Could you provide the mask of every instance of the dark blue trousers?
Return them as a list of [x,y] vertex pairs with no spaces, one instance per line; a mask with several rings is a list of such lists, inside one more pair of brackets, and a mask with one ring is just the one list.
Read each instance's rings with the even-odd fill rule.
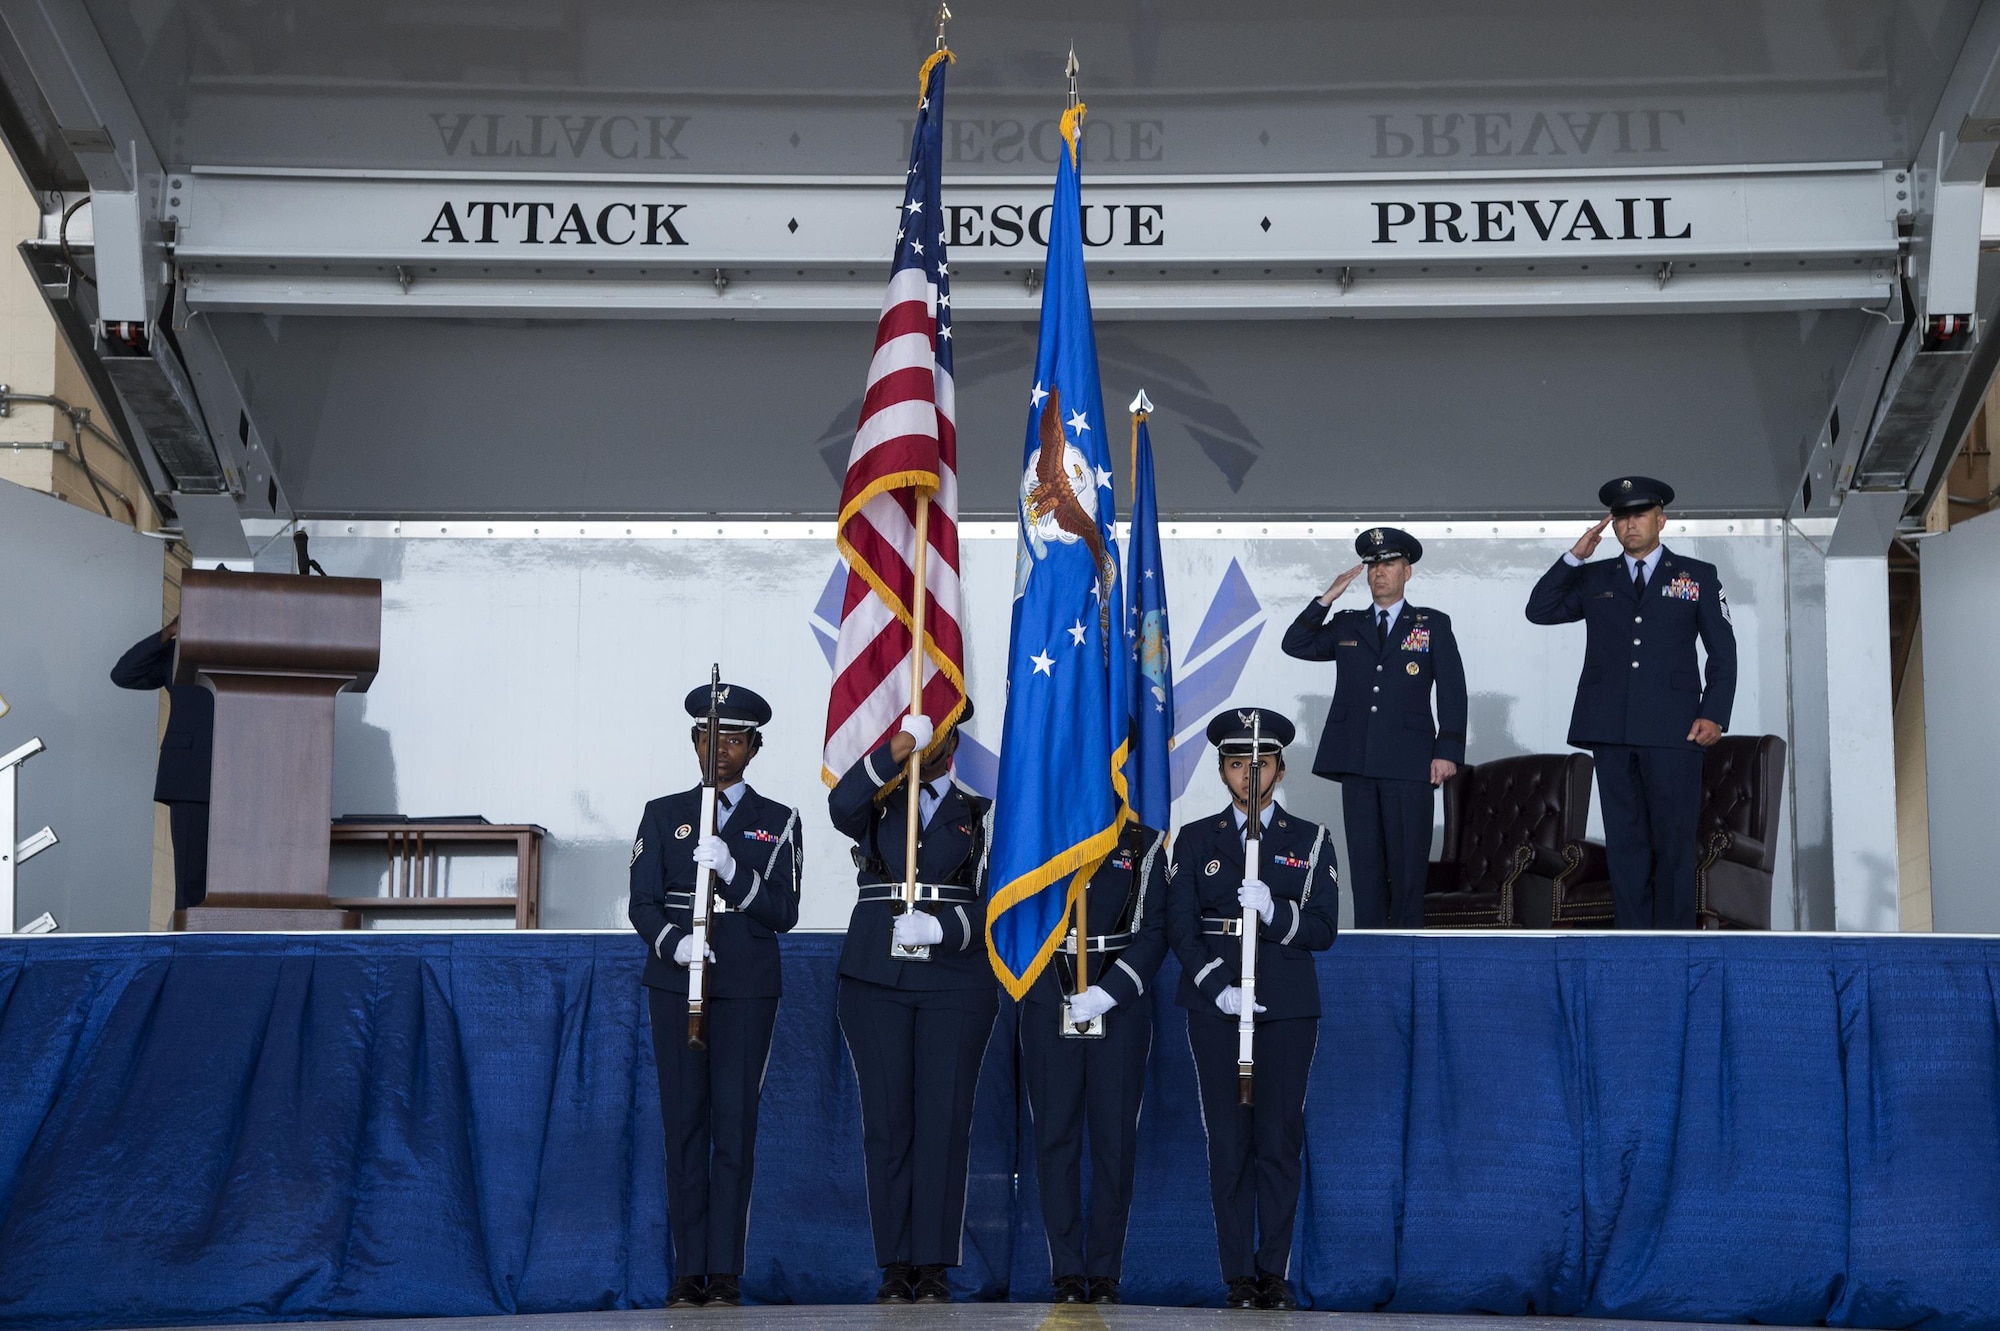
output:
[[687,995],[650,988],[647,993],[665,1134],[666,1190],[674,1276],[741,1275],[753,1177],[758,1105],[779,1001],[776,997],[707,999],[708,1049],[699,1052],[688,1047]]
[[997,984],[972,989],[904,990],[841,976],[836,1011],[856,1074],[862,1109],[866,1183],[877,1264],[961,1265],[971,1124],[980,1069],[998,1011]]
[[1695,877],[1697,825],[1700,811],[1703,752],[1697,748],[1606,745],[1592,748],[1605,834],[1606,854],[1613,886],[1615,928],[1692,930],[1697,927]]
[[1416,929],[1423,927],[1423,899],[1432,836],[1436,791],[1427,781],[1341,776],[1343,818],[1347,841],[1348,885],[1354,905],[1354,927]]
[[1197,1074],[1222,1275],[1225,1281],[1288,1274],[1301,1184],[1307,1083],[1319,1031],[1319,1017],[1258,1022],[1253,1049],[1255,1063],[1252,1107],[1238,1105],[1238,1021],[1211,1007],[1186,1013],[1190,1046]]
[[[1091,1039],[1064,1038],[1059,1032],[1060,1006],[1027,1001],[1018,1008],[1021,1069],[1032,1119],[1042,1214],[1047,1235],[1052,1276],[1077,1275],[1119,1278],[1132,1200],[1137,1157],[1137,1132],[1153,1030],[1150,1000],[1143,996],[1136,1004],[1115,1006],[1105,1018],[1105,1036]],[[1083,1142],[1087,1126],[1090,1146],[1090,1209],[1087,1244],[1083,1203]]]
[[174,858],[176,910],[203,904],[206,893],[206,871],[208,852],[210,805],[206,802],[171,802],[166,804],[169,814],[169,826]]

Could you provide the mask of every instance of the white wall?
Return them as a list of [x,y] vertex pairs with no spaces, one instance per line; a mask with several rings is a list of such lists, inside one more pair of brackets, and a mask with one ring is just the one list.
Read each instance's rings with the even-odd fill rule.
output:
[[[842,928],[854,889],[846,845],[828,824],[818,765],[829,676],[815,610],[838,564],[826,524],[641,525],[556,523],[407,525],[314,523],[314,554],[332,573],[385,579],[382,670],[369,694],[339,699],[334,812],[472,813],[547,826],[543,922],[553,927],[622,927],[628,849],[644,801],[695,782],[683,697],[719,661],[727,678],[764,692],[777,713],[749,779],[761,790],[804,810],[808,849],[805,926]],[[1164,531],[1182,733],[1195,765],[1176,820],[1201,815],[1221,803],[1199,728],[1225,702],[1274,705],[1301,723],[1283,799],[1298,812],[1339,827],[1338,787],[1309,773],[1333,680],[1332,668],[1285,658],[1278,641],[1297,611],[1353,560],[1351,524],[1182,524]],[[1522,615],[1529,588],[1574,536],[1572,525],[1420,524],[1426,548],[1410,597],[1452,615],[1470,677],[1472,760],[1563,749],[1584,628],[1536,629]],[[1775,523],[1711,523],[1668,535],[1669,545],[1720,565],[1743,658],[1733,730],[1786,734],[1785,542]],[[997,744],[1004,704],[1004,665],[1014,545],[1012,525],[968,524],[963,556],[970,683],[979,710],[968,737]],[[1253,600],[1238,607],[1244,617],[1191,657],[1205,617],[1216,607],[1233,559]],[[1776,923],[1791,922],[1791,845],[1781,833]],[[1205,667],[1222,682],[1208,707],[1193,706]],[[1228,663],[1249,642],[1239,675]]]
[[1995,613],[1996,591],[2000,591],[2000,514],[1986,514],[1924,541],[1922,546],[1923,670],[1932,911],[1933,927],[1940,932],[2000,932],[2000,879],[1994,872],[1991,834],[2000,821],[2000,674],[2000,616]]

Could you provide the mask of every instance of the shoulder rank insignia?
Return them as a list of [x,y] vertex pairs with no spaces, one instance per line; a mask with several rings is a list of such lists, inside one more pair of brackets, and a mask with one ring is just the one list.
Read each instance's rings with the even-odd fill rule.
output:
[[628,868],[635,864],[637,860],[643,852],[645,843],[642,837],[636,839],[631,852],[631,857],[628,863]]
[[1700,593],[1698,582],[1684,571],[1671,580],[1662,590],[1663,597],[1687,601],[1698,601]]
[[1418,652],[1425,652],[1429,651],[1430,634],[1427,628],[1418,627],[1411,630],[1402,643],[1401,649],[1405,651]]

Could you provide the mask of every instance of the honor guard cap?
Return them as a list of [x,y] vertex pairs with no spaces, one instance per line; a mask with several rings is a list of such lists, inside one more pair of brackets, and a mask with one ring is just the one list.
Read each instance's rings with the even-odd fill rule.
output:
[[1260,750],[1267,753],[1279,752],[1295,738],[1295,726],[1285,716],[1273,710],[1251,707],[1226,709],[1213,717],[1207,728],[1207,739],[1225,754],[1250,752],[1254,724],[1261,732]]
[[[727,730],[755,730],[770,721],[772,714],[769,704],[757,693],[741,686],[725,683],[719,686],[721,695],[717,711],[720,728]],[[698,721],[704,721],[708,716],[710,704],[710,687],[705,684],[689,692],[684,703],[686,712]]]
[[1673,502],[1675,495],[1673,488],[1662,481],[1642,476],[1629,476],[1615,479],[1605,484],[1599,491],[1600,503],[1614,514],[1632,513],[1657,506],[1664,507]]
[[1355,549],[1364,565],[1400,557],[1413,564],[1420,560],[1423,552],[1421,544],[1411,533],[1392,527],[1375,527],[1364,530],[1356,539]]

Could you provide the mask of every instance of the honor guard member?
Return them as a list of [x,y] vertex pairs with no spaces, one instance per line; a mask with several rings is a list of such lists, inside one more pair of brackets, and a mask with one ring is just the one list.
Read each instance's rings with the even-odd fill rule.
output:
[[[1220,813],[1184,825],[1175,839],[1168,894],[1168,935],[1182,970],[1176,1002],[1186,1011],[1208,1145],[1210,1186],[1228,1307],[1286,1310],[1297,1306],[1287,1280],[1300,1185],[1307,1081],[1317,1042],[1322,1007],[1314,954],[1331,946],[1337,931],[1338,878],[1335,851],[1326,828],[1287,811],[1274,798],[1285,769],[1282,750],[1295,736],[1291,721],[1269,709],[1227,709],[1206,728],[1232,803]],[[1253,1106],[1238,1105],[1241,927],[1244,910],[1255,909],[1260,919],[1256,961]],[[1258,764],[1262,822],[1261,879],[1244,878],[1251,764]],[[1261,753],[1252,755],[1252,721],[1261,717]]]
[[[1437,787],[1453,776],[1464,759],[1468,705],[1464,671],[1449,617],[1440,611],[1407,603],[1404,592],[1423,547],[1413,534],[1379,526],[1363,533],[1354,543],[1362,562],[1339,576],[1287,629],[1281,648],[1293,658],[1337,663],[1335,690],[1312,770],[1340,783],[1355,927],[1421,929]],[[1326,611],[1365,568],[1373,605],[1326,616]]]
[[214,707],[214,695],[203,685],[174,685],[172,679],[178,629],[177,617],[158,633],[149,633],[125,653],[111,670],[110,680],[118,687],[137,690],[169,690],[168,724],[160,743],[154,799],[167,807],[173,852],[176,911],[199,905],[205,899]]
[[[859,887],[839,963],[837,1014],[854,1066],[861,1100],[867,1189],[877,1264],[885,1269],[877,1303],[949,1303],[947,1268],[961,1265],[972,1113],[979,1072],[998,1010],[998,990],[986,943],[984,911],[992,803],[953,781],[950,762],[959,738],[955,727],[921,769],[917,910],[903,913],[908,799],[902,785],[911,753],[930,748],[933,728],[927,717],[908,716],[894,735],[848,770],[828,795],[833,826],[853,840]],[[926,960],[899,960],[891,955],[891,943],[929,947]],[[961,722],[973,716],[969,698]]]
[[[802,834],[797,810],[762,796],[744,782],[743,773],[763,743],[760,729],[772,716],[766,700],[742,686],[724,685],[717,715],[715,835],[701,828],[702,786],[647,803],[630,860],[629,920],[650,949],[644,973],[665,1135],[666,1188],[675,1274],[669,1306],[738,1305],[752,1183],[759,1099],[780,996],[781,967],[776,935],[790,930],[798,919]],[[692,905],[708,868],[715,872],[705,970],[706,1050],[689,1045],[688,967],[693,955]],[[699,720],[690,733],[697,764],[705,762],[711,689],[705,684],[686,695],[685,708]]]
[[[1137,1129],[1153,1032],[1149,990],[1166,951],[1165,902],[1169,856],[1164,832],[1130,823],[1087,887],[1087,988],[1076,994],[1076,942],[1073,928],[1019,1007],[1021,1064],[1033,1124],[1041,1202],[1057,1303],[1116,1303],[1135,1175]],[[1087,1126],[1090,1144],[1091,1204],[1087,1233],[1082,1203],[1083,1141]],[[1101,1019],[1101,1036],[1079,1037],[1064,1034],[1065,1028]]]
[[[1593,751],[1617,928],[1695,929],[1695,863],[1704,749],[1717,741],[1729,723],[1736,682],[1736,649],[1729,611],[1714,565],[1671,552],[1659,540],[1674,493],[1664,482],[1634,475],[1606,483],[1598,496],[1611,513],[1587,531],[1538,582],[1525,609],[1528,620],[1546,626],[1584,620],[1589,632],[1567,742]],[[1608,523],[1623,550],[1619,559],[1588,563]],[[1708,653],[1705,685],[1696,660],[1697,638]]]

